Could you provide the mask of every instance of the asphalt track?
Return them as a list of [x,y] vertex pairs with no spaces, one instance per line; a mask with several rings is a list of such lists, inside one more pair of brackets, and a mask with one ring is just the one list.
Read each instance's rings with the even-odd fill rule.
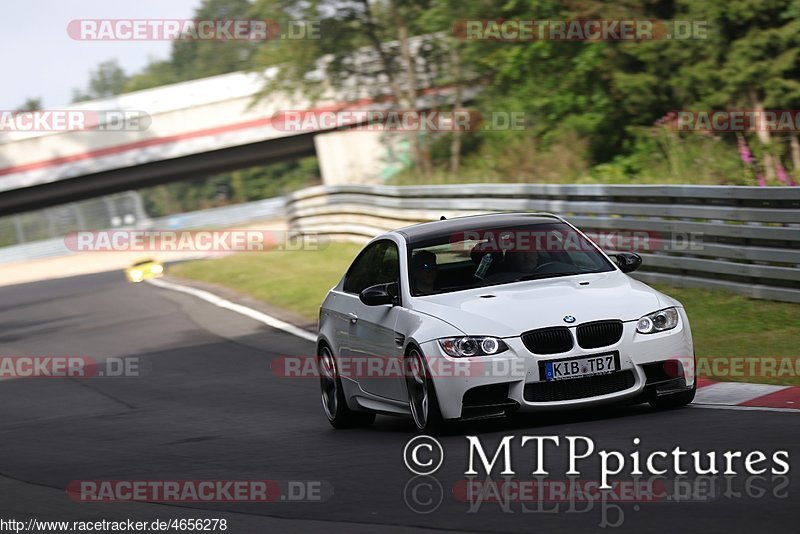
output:
[[[593,438],[599,448],[633,450],[632,438],[641,438],[640,451],[682,449],[709,451],[788,449],[793,464],[800,460],[800,416],[794,413],[689,408],[655,413],[644,405],[461,425],[455,433],[440,438],[446,455],[441,469],[431,478],[414,478],[403,463],[403,447],[414,434],[409,420],[380,416],[372,429],[334,431],[323,418],[316,380],[280,378],[271,372],[270,361],[280,356],[313,354],[313,344],[189,296],[143,284],[128,285],[119,272],[0,287],[0,355],[85,355],[94,358],[139,358],[142,377],[43,378],[0,380],[0,518],[55,520],[226,518],[229,532],[300,531],[392,532],[413,529],[494,532],[590,532],[598,530],[666,532],[686,531],[755,532],[795,530],[800,522],[800,466],[785,476],[692,477],[662,481],[669,488],[681,488],[654,502],[566,502],[556,498],[542,504],[484,502],[477,507],[459,500],[457,489],[467,467],[466,434],[476,434],[487,444],[496,445],[503,435],[545,435],[581,435]],[[64,489],[72,480],[163,480],[321,480],[326,498],[320,502],[220,503],[82,503],[69,499]],[[533,452],[514,446],[514,463],[523,479],[530,480]],[[565,480],[566,457],[556,453],[546,462],[554,480]],[[580,479],[598,479],[597,465],[587,463]]]

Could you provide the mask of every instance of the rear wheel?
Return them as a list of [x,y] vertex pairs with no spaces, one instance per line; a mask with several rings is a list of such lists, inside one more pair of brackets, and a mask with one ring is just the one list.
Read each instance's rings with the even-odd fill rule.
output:
[[345,399],[335,360],[331,351],[327,345],[321,345],[318,354],[318,365],[320,376],[321,398],[324,411],[331,425],[338,429],[370,426],[375,420],[375,413],[359,412],[350,409]]
[[696,392],[696,378],[693,386],[690,390],[661,397],[655,397],[649,401],[650,406],[655,409],[662,410],[678,408],[689,404],[694,400]]
[[417,348],[412,348],[408,353],[405,359],[405,372],[409,401],[409,405],[413,420],[419,432],[432,434],[441,433],[444,429],[444,422],[439,407],[438,402],[426,359]]

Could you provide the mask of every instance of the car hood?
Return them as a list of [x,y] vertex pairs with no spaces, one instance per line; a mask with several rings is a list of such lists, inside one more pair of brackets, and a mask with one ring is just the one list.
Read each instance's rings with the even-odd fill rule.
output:
[[[643,315],[661,309],[658,292],[618,271],[513,283],[416,298],[413,305],[414,310],[444,320],[467,334],[506,337],[517,336],[528,330],[553,326],[569,326],[604,319],[636,320]],[[569,315],[575,317],[575,322],[570,324],[564,322],[564,317]]]

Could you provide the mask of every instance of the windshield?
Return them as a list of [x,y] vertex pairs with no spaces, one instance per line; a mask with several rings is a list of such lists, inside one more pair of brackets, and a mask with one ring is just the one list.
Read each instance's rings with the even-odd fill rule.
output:
[[540,223],[522,226],[477,229],[461,232],[457,235],[445,235],[408,247],[409,261],[409,282],[412,295],[420,296],[530,280],[613,271],[614,267],[595,247],[591,242],[566,224],[559,223]]

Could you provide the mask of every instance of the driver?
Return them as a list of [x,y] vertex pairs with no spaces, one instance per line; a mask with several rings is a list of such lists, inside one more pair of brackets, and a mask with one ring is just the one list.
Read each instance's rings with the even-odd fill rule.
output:
[[417,293],[426,294],[434,292],[438,266],[436,256],[433,252],[426,250],[422,250],[415,253],[412,257],[411,263],[412,279]]
[[507,254],[507,258],[510,256],[515,271],[527,274],[534,272],[539,264],[539,254],[534,251],[519,251]]

